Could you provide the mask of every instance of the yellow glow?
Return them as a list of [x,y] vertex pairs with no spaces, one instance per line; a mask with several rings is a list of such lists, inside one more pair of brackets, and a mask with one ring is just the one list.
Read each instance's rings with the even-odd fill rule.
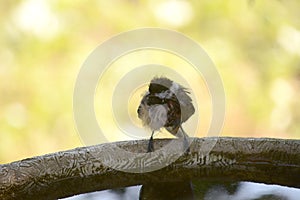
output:
[[282,26],[280,30],[278,35],[278,39],[277,39],[279,43],[284,49],[290,53],[296,54],[300,56],[300,30],[297,30],[296,28],[289,26]]
[[[212,115],[212,107],[209,93],[204,81],[190,64],[181,58],[173,54],[164,51],[156,50],[145,50],[141,51],[137,51],[126,55],[120,58],[108,67],[110,68],[103,74],[98,84],[106,87],[98,87],[95,98],[95,111],[99,125],[105,133],[109,133],[106,137],[109,141],[135,139],[127,136],[120,130],[116,122],[112,113],[112,107],[113,93],[120,79],[126,75],[130,74],[133,70],[146,64],[154,64],[159,63],[163,67],[154,75],[161,76],[165,76],[179,83],[188,88],[192,94],[193,102],[198,110],[187,122],[183,125],[187,132],[191,132],[193,136],[196,132],[198,137],[206,136]],[[124,94],[124,98],[118,100],[122,105],[127,106],[127,113],[118,113],[130,116],[131,121],[124,122],[125,126],[133,126],[142,127],[142,123],[137,117],[137,109],[143,94],[147,89],[147,85],[136,85],[136,90],[132,91],[132,94]],[[174,76],[174,74],[168,73],[168,70],[175,71],[177,74],[186,79],[187,83],[183,82],[178,76]],[[150,134],[150,130],[145,129],[145,133],[140,133],[146,138],[148,138]],[[170,137],[170,135],[164,132],[158,136],[165,137],[165,136]],[[153,77],[149,74],[148,79],[144,82],[149,82]],[[141,73],[149,73],[147,69]],[[135,77],[132,77],[133,84]],[[138,76],[138,74],[133,74],[133,76]]]
[[281,131],[286,131],[291,122],[292,118],[292,116],[290,108],[293,96],[294,96],[294,92],[291,86],[286,80],[282,79],[276,79],[273,83],[271,90],[271,97],[275,104],[275,105],[272,111],[270,120],[271,124],[271,128]]
[[167,0],[169,1],[164,1],[160,3],[158,3],[155,7],[154,13],[156,17],[159,21],[161,20],[167,24],[170,25],[178,27],[181,26],[185,25],[191,21],[193,17],[193,10],[191,6],[189,1],[181,0]]
[[51,10],[49,6],[46,1],[34,0],[27,0],[29,1],[24,1],[16,10],[14,18],[15,23],[19,26],[18,27],[24,31],[32,33],[39,37],[46,39],[46,38],[50,38],[54,36],[58,33],[60,29],[58,20],[54,13]]
[[5,110],[5,117],[8,124],[16,128],[21,128],[28,124],[27,123],[28,117],[27,110],[24,106],[24,105],[18,102],[14,103],[13,103],[7,106]]

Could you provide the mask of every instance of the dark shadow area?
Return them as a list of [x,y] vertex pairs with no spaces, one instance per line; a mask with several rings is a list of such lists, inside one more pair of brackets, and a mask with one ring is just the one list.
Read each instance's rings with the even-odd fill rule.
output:
[[300,189],[290,187],[250,182],[235,182],[210,180],[193,180],[195,181],[175,182],[155,182],[140,186],[135,186],[124,188],[114,189],[95,192],[80,195],[67,198],[64,200],[74,200],[97,199],[126,200],[137,199],[144,200],[148,199],[163,200],[167,200],[171,199],[176,200],[196,200],[200,199],[207,200],[259,200],[297,200],[300,195]]

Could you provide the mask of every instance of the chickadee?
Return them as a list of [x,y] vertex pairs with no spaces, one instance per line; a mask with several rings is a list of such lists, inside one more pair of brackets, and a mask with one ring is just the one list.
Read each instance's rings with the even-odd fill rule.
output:
[[192,99],[188,95],[189,93],[186,88],[183,87],[177,83],[167,78],[163,77],[155,77],[150,82],[148,90],[143,97],[137,111],[139,117],[142,121],[144,125],[150,127],[152,133],[148,145],[148,152],[154,151],[153,142],[153,136],[154,132],[164,127],[166,130],[175,136],[184,139],[184,150],[189,151],[188,135],[185,132],[182,127],[182,123],[188,120],[194,113],[195,109],[192,103]]

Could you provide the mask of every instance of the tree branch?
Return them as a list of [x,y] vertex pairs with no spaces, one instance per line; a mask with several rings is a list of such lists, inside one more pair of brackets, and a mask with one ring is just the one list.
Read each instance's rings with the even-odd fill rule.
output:
[[[0,165],[0,199],[24,199],[28,198],[51,199],[60,198],[93,191],[107,189],[158,182],[183,181],[195,179],[223,179],[235,181],[251,181],[278,184],[300,188],[300,140],[265,139],[243,138],[193,138],[189,153],[181,156],[169,165],[159,170],[150,171],[149,165],[161,164],[159,159],[153,159],[155,155],[159,155],[161,160],[168,160],[178,156],[175,151],[166,152],[158,150],[176,140],[170,139],[160,139],[154,140],[155,153],[142,154],[147,150],[147,141],[145,140],[110,143],[87,147],[83,147],[22,160],[6,164]],[[121,149],[125,152],[133,152],[119,156],[117,149]],[[211,150],[203,148],[216,143]],[[179,145],[172,145],[178,149],[183,147]],[[129,173],[131,172],[144,172],[142,173]],[[122,171],[115,170],[122,169]]]

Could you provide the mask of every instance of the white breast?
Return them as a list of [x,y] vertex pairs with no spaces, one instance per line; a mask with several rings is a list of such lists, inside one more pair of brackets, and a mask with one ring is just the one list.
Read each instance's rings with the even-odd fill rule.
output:
[[149,113],[150,123],[148,125],[151,129],[152,130],[159,130],[161,128],[166,124],[167,120],[167,108],[163,105],[154,105],[149,108]]

